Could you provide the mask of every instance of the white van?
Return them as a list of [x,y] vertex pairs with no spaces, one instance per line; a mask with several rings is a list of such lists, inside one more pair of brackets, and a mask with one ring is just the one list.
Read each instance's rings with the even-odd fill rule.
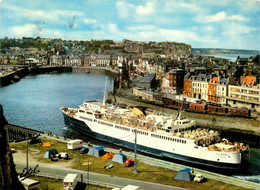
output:
[[78,181],[78,174],[66,174],[68,175],[64,178],[63,183],[63,189],[66,190],[71,190],[75,189],[76,186]]
[[75,139],[75,140],[68,141],[67,144],[69,150],[79,149],[82,148],[83,144],[83,141],[79,139]]

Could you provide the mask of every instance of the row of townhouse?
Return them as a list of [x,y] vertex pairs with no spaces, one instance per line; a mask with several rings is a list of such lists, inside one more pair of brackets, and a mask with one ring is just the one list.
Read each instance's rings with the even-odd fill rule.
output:
[[74,66],[79,66],[83,64],[83,62],[81,58],[81,57],[76,56],[72,55],[69,56],[65,55],[54,55],[50,57],[50,65],[57,65]]
[[149,72],[155,72],[156,74],[156,79],[162,80],[161,79],[165,76],[166,70],[166,65],[165,63],[152,61],[152,59],[148,56],[140,58],[131,58],[123,56],[115,56],[99,54],[83,55],[61,55],[57,54],[50,57],[50,65],[55,65],[76,66],[88,66],[105,67],[115,69],[122,69],[122,67],[127,67],[134,72],[138,74],[143,74]]
[[256,77],[252,76],[247,76],[242,80],[240,85],[234,83],[234,78],[230,77],[230,78],[211,77],[211,75],[201,74],[195,76],[191,76],[188,72],[184,78],[183,94],[185,97],[192,98],[199,100],[203,100],[207,102],[211,102],[219,104],[224,105],[228,104],[235,107],[245,107],[249,109],[253,108],[260,112],[260,84],[256,84]]
[[117,65],[118,60],[115,56],[111,58],[111,56],[109,55],[93,54],[91,55],[82,56],[66,55],[55,55],[51,56],[50,61],[50,65],[56,65],[75,66],[82,66],[84,65],[89,66],[108,67],[112,62],[112,65]]

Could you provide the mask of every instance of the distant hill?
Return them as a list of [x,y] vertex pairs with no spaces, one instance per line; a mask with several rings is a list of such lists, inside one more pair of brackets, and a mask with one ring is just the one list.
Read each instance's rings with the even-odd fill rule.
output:
[[249,50],[233,49],[227,49],[211,48],[192,48],[192,54],[195,55],[201,55],[205,54],[203,55],[220,54],[251,54],[255,55],[260,54],[260,51],[254,50]]

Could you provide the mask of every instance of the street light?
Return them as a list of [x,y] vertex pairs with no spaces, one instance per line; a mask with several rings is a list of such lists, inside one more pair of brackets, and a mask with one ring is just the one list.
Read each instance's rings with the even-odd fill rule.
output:
[[135,156],[134,169],[133,173],[137,173],[137,152],[136,148],[137,140],[137,130],[136,129],[134,130],[135,134],[135,144],[134,148]]

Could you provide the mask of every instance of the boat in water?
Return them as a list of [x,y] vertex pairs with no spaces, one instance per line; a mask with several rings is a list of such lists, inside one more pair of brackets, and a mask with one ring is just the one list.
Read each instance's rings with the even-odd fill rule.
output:
[[225,139],[221,139],[219,132],[207,129],[197,128],[194,120],[181,117],[180,111],[177,117],[164,115],[155,111],[144,113],[136,107],[132,109],[119,107],[111,104],[106,104],[103,99],[103,102],[97,101],[86,101],[76,109],[72,108],[62,107],[61,110],[64,117],[65,125],[74,129],[88,136],[134,150],[135,144],[135,132],[137,136],[137,141],[136,146],[137,150],[148,154],[170,158],[198,164],[221,168],[238,169],[249,162],[250,157],[249,146],[242,143],[232,143]]

